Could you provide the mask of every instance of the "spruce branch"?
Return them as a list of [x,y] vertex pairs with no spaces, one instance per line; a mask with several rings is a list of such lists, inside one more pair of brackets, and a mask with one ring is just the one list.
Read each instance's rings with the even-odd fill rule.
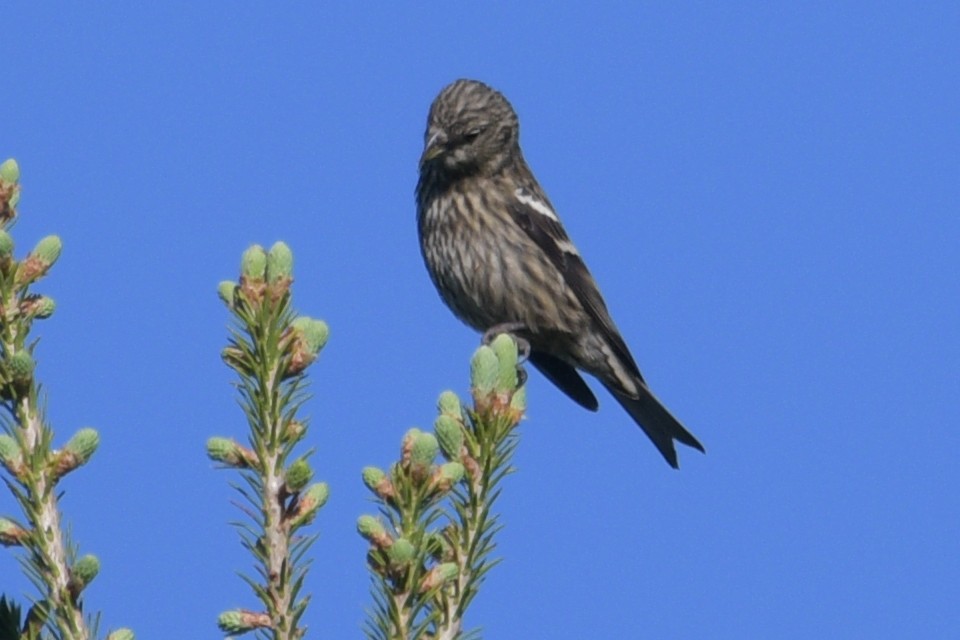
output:
[[[4,409],[3,432],[0,436],[0,464],[10,476],[4,481],[21,508],[23,521],[0,517],[0,544],[23,548],[22,566],[40,593],[21,626],[20,638],[40,638],[44,631],[62,640],[84,640],[96,635],[98,615],[86,620],[82,611],[82,593],[100,571],[99,559],[92,555],[78,556],[62,524],[58,486],[64,477],[90,460],[100,443],[96,429],[82,428],[60,449],[54,449],[55,434],[46,420],[35,370],[34,352],[38,341],[29,337],[33,322],[50,317],[56,307],[52,299],[32,292],[31,287],[48,273],[60,256],[62,245],[59,237],[52,235],[43,238],[23,260],[15,260],[13,239],[9,231],[16,219],[20,192],[18,165],[13,159],[0,163],[0,406]],[[8,625],[19,609],[4,605]]]
[[[500,491],[500,481],[513,470],[510,463],[517,444],[516,427],[525,411],[525,389],[515,340],[502,334],[475,352],[471,362],[472,409],[464,409],[455,393],[448,391],[440,395],[433,434],[411,428],[403,439],[400,459],[386,471],[368,466],[361,475],[379,507],[380,516],[364,515],[358,521],[358,531],[370,544],[366,562],[373,578],[374,604],[366,624],[367,637],[385,640],[443,639],[466,638],[472,634],[463,631],[463,619],[487,573],[495,566],[495,537],[501,526],[493,508]],[[447,461],[438,463],[438,453]]]
[[243,545],[254,556],[257,578],[243,576],[263,606],[261,611],[240,609],[223,612],[218,619],[218,627],[227,634],[236,635],[251,631],[276,640],[294,640],[302,637],[306,630],[298,624],[310,599],[301,595],[308,564],[302,558],[315,538],[301,534],[300,529],[312,521],[329,496],[326,483],[312,483],[313,471],[308,460],[312,450],[290,462],[296,447],[306,434],[307,423],[296,416],[306,400],[306,368],[315,361],[329,334],[324,322],[293,313],[291,301],[293,255],[287,245],[279,241],[268,252],[256,244],[242,254],[240,283],[222,282],[217,292],[234,316],[228,345],[221,354],[225,363],[237,372],[240,403],[249,427],[248,447],[231,438],[213,437],[207,441],[207,454],[212,460],[240,471],[245,484],[234,486],[248,504],[250,521],[238,525]]

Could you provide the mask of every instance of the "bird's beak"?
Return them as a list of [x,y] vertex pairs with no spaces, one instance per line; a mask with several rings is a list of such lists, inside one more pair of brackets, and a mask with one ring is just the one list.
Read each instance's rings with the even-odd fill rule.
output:
[[423,153],[420,159],[420,167],[422,167],[427,163],[443,154],[446,150],[446,145],[448,141],[446,134],[441,131],[436,131],[430,135],[425,145]]

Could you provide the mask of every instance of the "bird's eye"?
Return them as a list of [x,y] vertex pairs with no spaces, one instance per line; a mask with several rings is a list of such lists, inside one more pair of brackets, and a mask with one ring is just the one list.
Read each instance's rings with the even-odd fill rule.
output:
[[465,141],[469,143],[477,139],[484,129],[483,127],[476,127],[465,132],[463,136]]

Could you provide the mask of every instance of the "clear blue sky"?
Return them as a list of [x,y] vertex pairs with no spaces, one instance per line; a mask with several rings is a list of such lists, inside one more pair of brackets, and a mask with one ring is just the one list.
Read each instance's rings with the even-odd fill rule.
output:
[[[49,395],[49,415],[62,439],[83,425],[99,427],[104,442],[92,465],[66,480],[63,506],[82,550],[100,555],[104,571],[87,593],[88,608],[104,610],[106,627],[131,626],[141,638],[216,638],[215,619],[221,609],[256,604],[235,572],[250,565],[228,521],[237,518],[226,472],[215,471],[203,453],[207,436],[245,434],[228,370],[219,360],[228,318],[215,293],[218,281],[236,276],[240,253],[252,242],[288,241],[296,254],[296,306],[329,322],[333,338],[312,374],[314,398],[309,404],[317,474],[332,485],[308,582],[310,638],[358,638],[369,585],[354,519],[370,509],[359,469],[393,460],[405,429],[432,423],[435,398],[444,388],[466,391],[468,359],[478,340],[440,304],[422,266],[415,235],[413,192],[427,108],[440,87],[459,76],[481,79],[502,90],[520,113],[524,152],[588,263],[653,389],[706,445],[707,456],[685,448],[675,473],[607,394],[597,415],[578,408],[533,372],[515,473],[503,492],[502,557],[469,616],[491,638],[669,638],[960,637],[960,507],[958,499],[960,328],[960,9],[956,3],[702,3],[653,7],[504,4],[466,10],[448,3],[387,7],[170,3],[148,9],[124,3],[4,8],[0,155],[21,161],[23,193],[15,237],[23,251],[48,232],[63,236],[64,256],[41,289],[59,302],[56,316],[40,325],[39,374]],[[0,553],[0,591],[31,593],[10,552]],[[15,510],[11,496],[0,494],[0,513]]]

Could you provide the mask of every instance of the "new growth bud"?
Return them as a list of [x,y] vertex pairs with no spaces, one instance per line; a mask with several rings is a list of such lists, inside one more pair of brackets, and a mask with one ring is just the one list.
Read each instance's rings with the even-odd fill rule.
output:
[[54,300],[47,296],[38,296],[35,295],[26,297],[20,304],[19,311],[21,316],[30,319],[45,319],[50,317],[53,313],[56,306]]
[[238,286],[236,282],[226,280],[220,282],[218,286],[218,295],[223,302],[230,308],[234,307],[237,288]]
[[309,483],[313,476],[313,471],[306,459],[300,458],[291,464],[286,473],[285,484],[287,492],[291,494],[299,492]]
[[266,277],[268,282],[272,284],[282,280],[289,282],[292,278],[293,260],[293,255],[288,245],[282,241],[278,241],[271,247],[267,256],[266,271]]
[[0,434],[0,463],[15,477],[19,479],[26,471],[23,463],[22,452],[17,442],[12,436],[5,434]]
[[18,163],[12,158],[11,158],[4,161],[0,166],[0,178],[3,182],[15,184],[19,181],[20,173]]
[[449,416],[458,420],[462,417],[462,409],[460,399],[454,392],[448,390],[443,392],[438,399],[438,410],[442,415]]
[[395,489],[391,480],[384,471],[376,467],[368,466],[363,469],[362,476],[365,486],[381,499],[388,500],[395,497]]
[[95,579],[99,572],[100,568],[100,563],[96,556],[89,554],[78,559],[70,569],[69,589],[74,598],[77,598],[82,591]]
[[250,449],[242,446],[233,439],[221,437],[210,437],[207,442],[207,456],[215,462],[220,462],[228,466],[240,469],[255,468],[259,467],[259,460],[256,453]]
[[257,629],[268,629],[272,627],[272,622],[269,614],[239,609],[221,613],[217,623],[220,630],[231,635],[239,635]]
[[496,354],[491,347],[484,345],[477,349],[471,361],[471,383],[474,394],[487,395],[491,393],[496,386],[500,368]]
[[4,223],[8,222],[14,218],[16,214],[16,206],[19,200],[19,188],[18,183],[20,175],[19,168],[15,160],[9,159],[0,164],[0,223]]
[[329,329],[325,322],[300,315],[291,322],[291,334],[293,338],[290,364],[286,375],[291,376],[300,373],[315,360],[319,352],[327,342],[329,335]]
[[241,275],[239,292],[248,303],[256,308],[263,302],[266,286],[265,279],[267,259],[267,255],[262,246],[254,244],[243,253],[241,261]]
[[464,440],[464,435],[462,429],[461,423],[456,419],[447,414],[443,414],[436,419],[434,426],[439,444],[444,456],[449,460],[455,460],[459,459]]
[[52,469],[54,477],[58,479],[89,461],[99,445],[99,434],[94,428],[83,428],[78,431],[68,442],[61,451],[56,452],[52,460]]
[[437,565],[428,572],[421,581],[420,592],[425,593],[437,588],[450,581],[456,578],[459,573],[459,566],[455,563],[449,562]]
[[387,532],[385,528],[379,519],[370,515],[364,515],[358,518],[357,527],[359,534],[378,548],[386,548],[393,544],[393,539]]
[[520,377],[517,345],[514,339],[506,334],[499,334],[488,347],[482,346],[475,352],[471,367],[472,381],[472,392],[477,412],[482,416],[500,415],[515,424],[521,419],[525,403],[525,393],[522,388],[518,388]]
[[312,521],[321,507],[326,503],[329,497],[329,488],[326,483],[320,482],[312,485],[300,495],[296,508],[290,520],[290,525],[291,529],[296,529]]
[[445,493],[462,480],[465,474],[465,467],[460,462],[448,462],[436,468],[433,475],[431,485],[434,489]]
[[416,556],[416,549],[412,543],[405,538],[398,538],[387,550],[387,555],[391,562],[396,565],[405,565],[411,562]]
[[249,280],[265,280],[267,261],[267,255],[264,249],[261,245],[255,244],[250,247],[243,253],[241,261],[241,273],[243,277]]
[[10,376],[10,380],[18,387],[23,387],[29,385],[33,378],[33,374],[35,366],[32,356],[26,351],[17,351],[7,359],[6,364]]
[[414,436],[412,443],[410,459],[411,467],[418,468],[428,467],[432,465],[439,451],[437,438],[432,433],[420,432]]
[[25,529],[16,523],[9,519],[0,517],[0,545],[7,546],[21,546],[29,535],[29,531]]
[[503,392],[512,391],[518,385],[518,352],[515,340],[507,334],[499,334],[490,345],[496,355],[499,365],[497,377],[497,390]]
[[59,237],[55,235],[50,235],[40,240],[29,256],[19,264],[16,276],[16,284],[23,286],[31,284],[47,273],[59,257],[62,250],[62,243]]
[[329,329],[326,323],[321,320],[316,320],[305,316],[301,316],[294,319],[291,324],[292,328],[303,341],[306,350],[315,355],[324,347],[329,337]]

